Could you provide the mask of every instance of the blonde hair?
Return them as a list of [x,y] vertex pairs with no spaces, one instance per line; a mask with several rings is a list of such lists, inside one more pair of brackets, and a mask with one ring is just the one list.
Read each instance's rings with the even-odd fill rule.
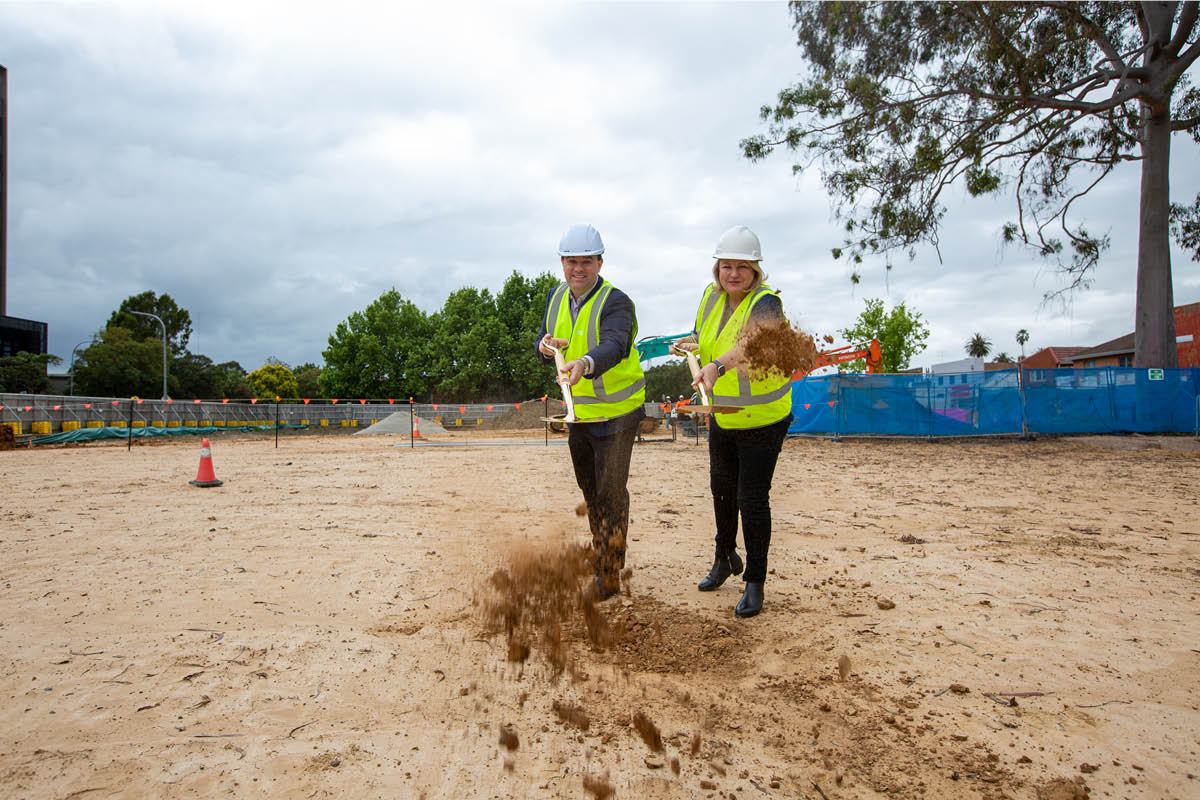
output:
[[[750,264],[756,276],[752,283],[747,290],[747,294],[755,291],[766,280],[766,275],[761,266],[761,262],[752,261],[748,261],[741,259],[723,259],[729,261],[739,261]],[[714,259],[712,270],[713,280],[719,290],[724,291],[720,285],[719,276],[719,263],[721,259]]]

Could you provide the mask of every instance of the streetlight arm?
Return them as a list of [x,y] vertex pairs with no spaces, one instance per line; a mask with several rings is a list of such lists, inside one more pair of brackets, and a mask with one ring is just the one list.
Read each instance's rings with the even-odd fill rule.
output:
[[130,310],[129,313],[136,315],[148,317],[157,320],[161,327],[162,331],[163,362],[162,371],[162,379],[163,383],[162,394],[162,398],[164,401],[168,399],[167,384],[167,340],[165,324],[160,317],[152,313]]
[[74,371],[76,360],[76,354],[78,350],[82,345],[95,342],[95,338],[93,335],[89,340],[85,340],[75,345],[72,351],[69,373],[70,377],[70,387],[69,392],[71,396],[74,396]]

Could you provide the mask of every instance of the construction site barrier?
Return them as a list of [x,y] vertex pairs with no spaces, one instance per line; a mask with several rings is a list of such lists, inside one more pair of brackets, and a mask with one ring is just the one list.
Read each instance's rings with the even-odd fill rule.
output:
[[976,373],[913,375],[872,375],[844,374],[807,378],[793,383],[793,421],[788,433],[839,436],[897,436],[914,437],[1110,433],[1191,433],[1200,437],[1200,368],[1160,369],[1106,367],[1090,369],[1015,369]]

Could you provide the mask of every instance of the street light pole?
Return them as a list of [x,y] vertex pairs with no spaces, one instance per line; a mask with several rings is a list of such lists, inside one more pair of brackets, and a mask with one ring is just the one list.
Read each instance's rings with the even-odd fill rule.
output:
[[74,372],[76,359],[75,357],[79,347],[90,342],[93,343],[96,341],[94,336],[87,340],[82,341],[73,347],[71,358],[69,392],[70,396],[74,396]]
[[165,324],[159,316],[151,313],[130,310],[129,313],[152,318],[158,321],[162,329],[162,345],[163,349],[162,378],[163,383],[162,390],[162,398],[164,401],[168,399],[167,384],[167,340],[165,328]]

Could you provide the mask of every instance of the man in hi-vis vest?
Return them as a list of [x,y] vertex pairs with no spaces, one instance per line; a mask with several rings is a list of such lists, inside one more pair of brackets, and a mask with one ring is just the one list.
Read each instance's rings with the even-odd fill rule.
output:
[[633,444],[640,420],[644,418],[644,378],[635,344],[637,327],[634,305],[629,297],[599,276],[605,250],[600,235],[590,224],[570,227],[560,241],[559,254],[565,280],[549,296],[535,351],[544,362],[554,364],[552,345],[562,352],[578,422],[569,423],[568,442],[577,482],[585,498],[594,552],[595,578],[585,591],[592,600],[605,600],[618,592],[619,576],[624,565],[629,514],[629,494],[626,487]]

